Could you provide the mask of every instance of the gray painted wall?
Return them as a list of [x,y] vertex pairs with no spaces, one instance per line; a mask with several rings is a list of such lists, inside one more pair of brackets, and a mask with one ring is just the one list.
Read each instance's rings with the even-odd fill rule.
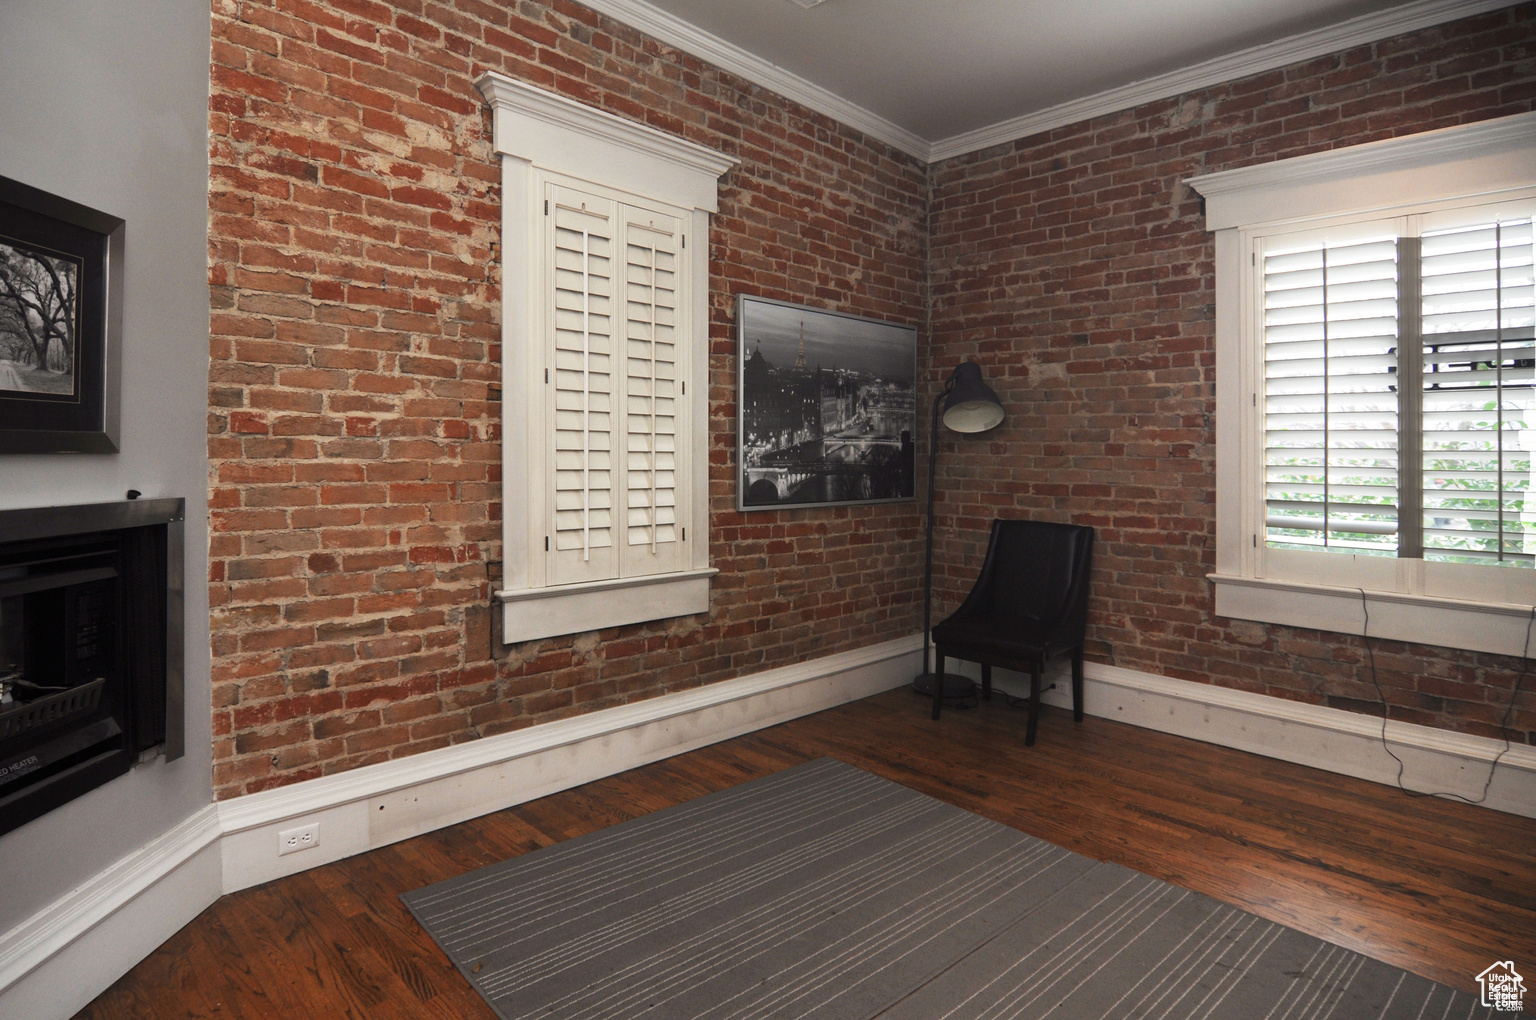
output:
[[208,354],[208,298],[206,262],[207,107],[210,30],[209,5],[193,0],[2,0],[0,15],[0,174],[126,219],[126,258],[123,342],[121,453],[114,455],[0,456],[0,508],[120,500],[128,489],[186,499],[186,755],[172,764],[157,759],[0,839],[0,933],[211,802],[205,415]]

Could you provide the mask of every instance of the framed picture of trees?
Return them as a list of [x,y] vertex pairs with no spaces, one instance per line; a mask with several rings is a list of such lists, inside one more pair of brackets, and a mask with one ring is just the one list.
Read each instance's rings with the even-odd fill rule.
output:
[[124,220],[0,176],[0,453],[117,452],[120,313]]

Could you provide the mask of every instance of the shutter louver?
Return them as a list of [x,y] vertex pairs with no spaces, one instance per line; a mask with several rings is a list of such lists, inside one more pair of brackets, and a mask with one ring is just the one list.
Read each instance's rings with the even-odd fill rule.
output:
[[1391,556],[1397,553],[1398,465],[1396,369],[1397,331],[1397,245],[1393,238],[1264,254],[1264,272],[1266,544],[1273,548],[1320,550]]
[[612,576],[615,569],[614,533],[615,493],[613,294],[614,219],[611,204],[555,187],[552,202],[553,370],[553,467],[554,485],[553,542],[550,581],[557,583]]
[[[675,569],[680,550],[678,539],[677,445],[678,439],[678,249],[681,225],[677,220],[636,210],[625,224],[625,381],[626,532],[630,555],[649,559],[644,570]],[[625,572],[632,573],[641,566],[634,562]]]
[[1533,221],[1526,219],[1423,235],[1422,239],[1424,379],[1424,543],[1426,559],[1452,562],[1530,566],[1536,549],[1536,514],[1527,514],[1526,495],[1530,487],[1534,433],[1525,427],[1533,409],[1533,329],[1536,325],[1536,282],[1533,278]]
[[547,584],[569,584],[676,571],[686,566],[680,523],[679,431],[685,426],[680,405],[681,218],[551,184],[550,252],[553,307],[552,340],[552,509]]

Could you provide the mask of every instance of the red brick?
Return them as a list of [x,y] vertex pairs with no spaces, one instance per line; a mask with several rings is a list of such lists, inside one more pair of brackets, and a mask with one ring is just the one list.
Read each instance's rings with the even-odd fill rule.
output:
[[[1506,57],[1490,42],[1475,49],[1432,32],[1383,43],[1380,57],[1331,56],[1204,90],[1195,98],[1203,112],[1184,125],[1161,103],[1054,130],[1037,158],[1034,139],[1016,143],[1017,162],[968,154],[934,166],[929,245],[932,341],[924,369],[930,393],[955,362],[981,356],[1011,415],[988,443],[956,442],[941,462],[936,611],[942,616],[963,597],[981,557],[991,517],[1002,515],[1088,523],[1100,529],[1089,623],[1089,656],[1160,674],[1374,713],[1375,688],[1361,685],[1365,650],[1357,638],[1218,619],[1205,575],[1214,569],[1214,351],[1212,243],[1198,206],[1160,182],[1248,165],[1264,158],[1351,144],[1395,130],[1412,131],[1509,112],[1493,72],[1482,82],[1396,73],[1394,67],[1496,68]],[[1375,642],[1393,716],[1480,733],[1509,686],[1488,685],[1495,657]],[[1137,154],[1130,164],[1104,155],[1109,150]],[[1405,88],[1420,100],[1417,108],[1403,106]],[[1513,30],[1508,11],[1488,16]],[[1265,663],[1263,683],[1255,682],[1254,660]],[[831,616],[841,608],[835,601],[817,611]]]
[[[989,520],[1000,513],[1097,522],[1100,532],[1090,657],[1175,676],[1361,705],[1356,643],[1269,627],[1254,646],[1213,615],[1204,575],[1213,567],[1211,245],[1194,199],[1172,181],[1265,158],[1507,111],[1534,103],[1518,73],[1515,13],[1488,14],[1475,36],[1421,33],[1199,91],[1187,109],[1170,99],[927,168],[899,152],[631,33],[618,43],[598,31],[584,47],[540,19],[541,7],[462,0],[451,6],[285,0],[281,10],[244,4],[242,21],[216,10],[210,115],[211,471],[210,601],[218,608],[213,673],[267,697],[272,721],[221,706],[213,780],[220,799],[548,719],[754,672],[913,633],[920,624],[922,520],[916,503],[739,514],[734,507],[735,291],[930,327],[920,367],[920,405],[961,358],[984,357],[1010,417],[988,440],[945,440],[935,609],[951,608],[969,584]],[[500,235],[499,174],[471,74],[488,66],[739,156],[710,229],[710,473],[712,614],[490,651],[490,592],[500,579],[499,394],[500,291],[487,266]],[[1397,710],[1481,733],[1489,717],[1457,705],[1499,706],[1510,663],[1490,657],[1431,652],[1391,666]],[[601,26],[585,8],[561,3],[559,19]],[[1417,87],[1425,105],[1404,111],[1401,94]]]

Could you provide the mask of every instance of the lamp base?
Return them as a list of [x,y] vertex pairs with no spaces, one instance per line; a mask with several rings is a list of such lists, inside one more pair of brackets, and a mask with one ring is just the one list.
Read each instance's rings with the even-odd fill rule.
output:
[[[946,701],[960,699],[975,700],[977,692],[977,684],[969,678],[961,675],[946,673],[943,678],[942,696]],[[932,697],[938,675],[933,673],[925,673],[914,678],[913,688],[918,694]]]

